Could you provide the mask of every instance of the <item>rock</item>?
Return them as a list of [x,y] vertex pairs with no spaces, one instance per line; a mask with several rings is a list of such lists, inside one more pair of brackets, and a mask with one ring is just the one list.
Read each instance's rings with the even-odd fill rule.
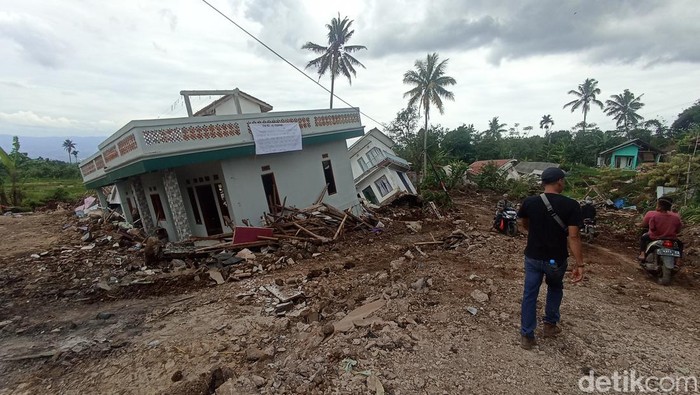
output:
[[246,350],[246,360],[250,362],[263,361],[267,360],[272,356],[268,353],[256,347],[252,346]]
[[149,347],[154,348],[160,345],[161,342],[158,340],[153,340],[146,345]]
[[248,261],[253,261],[257,258],[253,252],[246,248],[244,248],[236,254],[237,257],[242,258]]
[[354,327],[354,321],[363,319],[378,310],[386,304],[385,300],[381,299],[366,304],[355,309],[349,313],[339,321],[333,324],[335,332],[346,332]]
[[174,372],[172,376],[171,377],[171,381],[173,382],[177,382],[183,379],[183,373],[181,370],[177,370],[179,371]]
[[33,259],[39,259],[42,257],[38,254],[32,254],[30,257]]
[[414,233],[418,233],[422,230],[422,226],[420,221],[405,221],[406,226],[410,231]]
[[467,307],[467,311],[472,315],[476,315],[478,313],[478,309],[474,307],[470,306],[471,307]]
[[410,260],[413,260],[415,257],[411,251],[409,250],[408,250],[404,253],[404,257],[405,257]]
[[470,295],[474,300],[480,303],[485,303],[489,300],[489,296],[485,293],[477,289],[477,290],[472,291]]
[[327,324],[322,327],[322,332],[325,338],[333,334],[335,330],[335,326],[332,324]]
[[187,268],[187,264],[183,260],[177,259],[173,259],[171,262],[172,267],[174,271],[184,270]]
[[208,273],[211,279],[212,279],[218,284],[216,285],[222,284],[225,282],[221,273],[217,270],[210,270]]
[[420,290],[426,287],[426,280],[425,278],[421,278],[411,284],[411,287],[415,290]]
[[81,241],[84,242],[90,242],[93,238],[91,232],[87,232],[81,237]]
[[478,279],[478,276],[475,274],[471,274],[468,278],[469,281],[474,281]]
[[395,271],[399,269],[404,265],[406,260],[405,257],[402,257],[391,261],[390,263],[390,267],[392,271]]
[[259,388],[265,385],[266,384],[266,380],[262,377],[257,375],[252,375],[251,378],[252,381],[255,386]]
[[108,312],[101,312],[97,314],[97,319],[106,320],[112,317],[115,314]]
[[1,321],[0,324],[0,329],[4,328],[4,327],[9,325],[14,321],[10,320],[4,320],[6,321]]

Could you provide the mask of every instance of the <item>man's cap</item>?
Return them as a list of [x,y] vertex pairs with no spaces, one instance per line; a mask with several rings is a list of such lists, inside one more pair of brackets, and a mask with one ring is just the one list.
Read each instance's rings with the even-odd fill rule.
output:
[[553,167],[549,167],[543,171],[541,176],[541,180],[543,184],[549,184],[557,182],[557,181],[566,177],[566,173],[559,168]]

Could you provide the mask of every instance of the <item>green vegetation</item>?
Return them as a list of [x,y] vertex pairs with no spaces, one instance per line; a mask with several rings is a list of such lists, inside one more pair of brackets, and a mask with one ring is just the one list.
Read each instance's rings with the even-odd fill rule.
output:
[[[34,209],[51,201],[73,202],[86,193],[77,165],[59,161],[40,158],[31,160],[25,153],[20,153],[20,142],[16,136],[13,140],[13,146],[9,155],[0,146],[0,205]],[[70,151],[72,155],[77,157],[74,143]]]

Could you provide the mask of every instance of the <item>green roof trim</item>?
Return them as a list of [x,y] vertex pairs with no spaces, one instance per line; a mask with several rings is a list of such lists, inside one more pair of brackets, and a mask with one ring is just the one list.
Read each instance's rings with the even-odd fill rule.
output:
[[[138,161],[106,173],[103,177],[83,183],[87,189],[95,189],[104,186],[113,184],[119,180],[153,171],[179,167],[191,164],[203,163],[222,160],[231,158],[249,156],[255,155],[255,144],[250,144],[243,146],[213,150],[138,160]],[[301,138],[304,144],[318,144],[340,140],[345,140],[363,135],[363,128],[336,133],[320,135],[315,135]]]

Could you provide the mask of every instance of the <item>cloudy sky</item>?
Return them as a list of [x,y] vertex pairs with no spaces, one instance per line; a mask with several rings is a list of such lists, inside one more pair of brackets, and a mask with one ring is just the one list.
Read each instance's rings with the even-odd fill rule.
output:
[[[307,40],[324,44],[326,23],[339,13],[355,20],[353,43],[369,47],[357,56],[365,65],[350,86],[345,79],[336,84],[336,94],[380,122],[389,122],[406,103],[402,95],[409,88],[402,84],[402,75],[429,52],[438,52],[441,58],[449,58],[448,74],[458,80],[453,89],[456,101],[446,103],[445,115],[435,115],[430,121],[450,128],[471,122],[482,131],[493,116],[508,124],[533,125],[537,132],[542,114],[552,114],[556,128],[569,129],[583,116],[561,108],[571,97],[566,93],[589,77],[598,79],[603,100],[627,88],[637,95],[644,94],[642,116],[673,121],[678,113],[700,98],[700,8],[697,0],[568,1],[564,0],[499,1],[495,0],[316,0],[210,0],[212,4],[301,68],[313,55],[299,49]],[[4,3],[0,16],[0,134],[47,136],[110,135],[130,120],[186,115],[178,94],[181,89],[230,89],[237,87],[272,104],[276,111],[327,108],[329,95],[258,44],[199,0],[145,1],[27,0]],[[596,108],[588,118],[603,128],[614,128],[613,122]],[[368,129],[377,125],[368,118],[362,118]]]

